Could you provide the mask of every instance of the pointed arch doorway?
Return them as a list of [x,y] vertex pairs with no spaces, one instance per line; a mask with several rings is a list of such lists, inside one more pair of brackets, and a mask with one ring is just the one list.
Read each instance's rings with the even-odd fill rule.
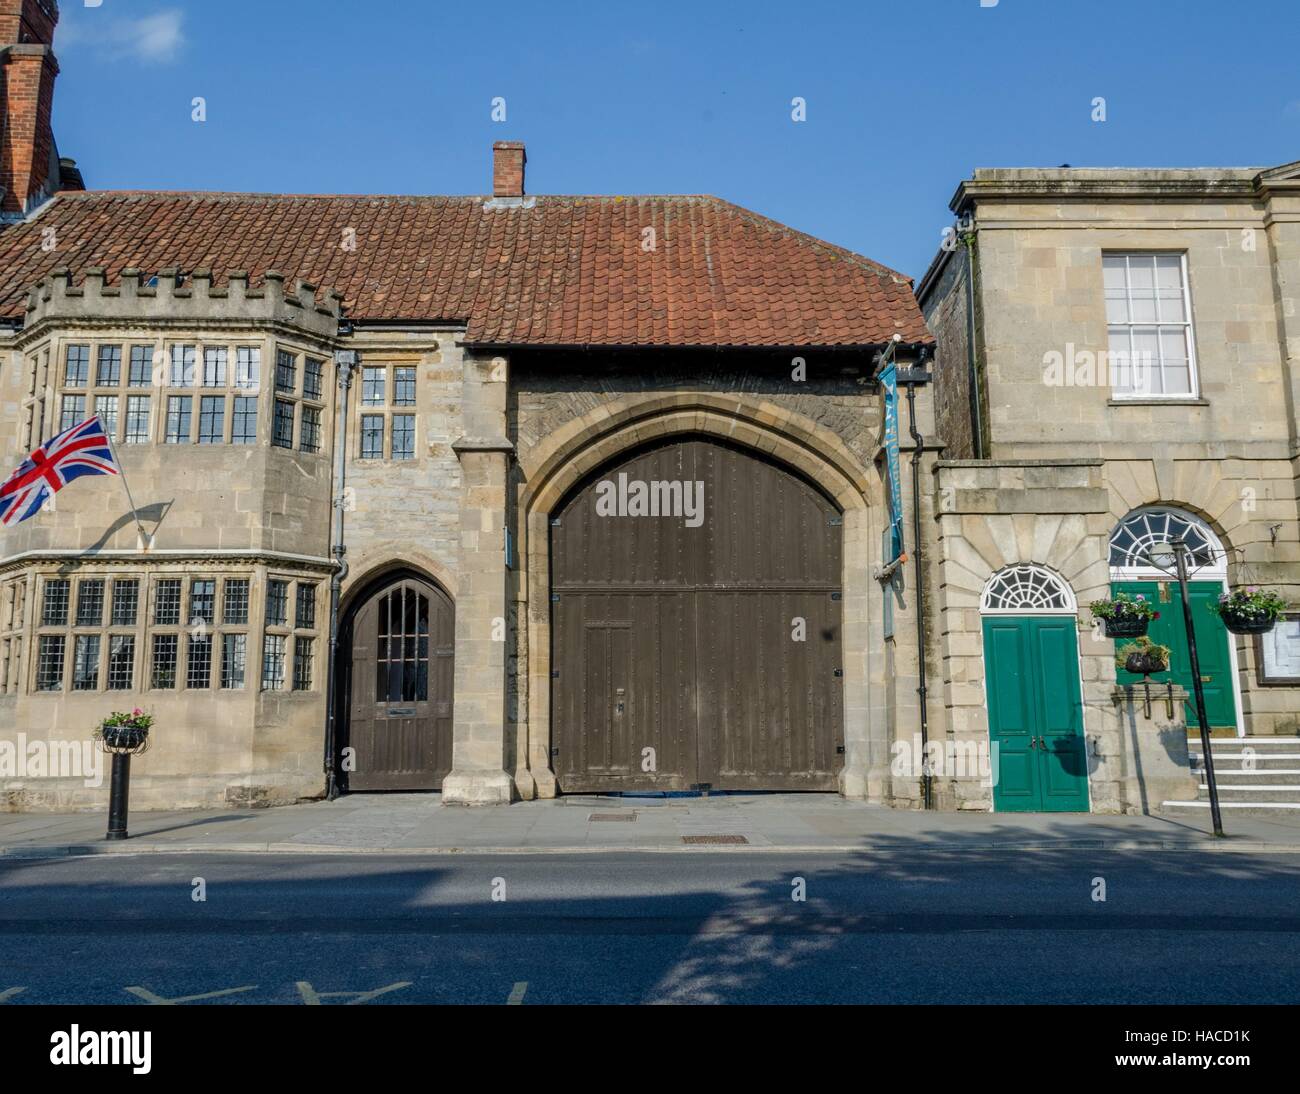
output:
[[710,437],[689,434],[626,451],[578,484],[550,514],[553,764],[560,792],[671,790],[836,790],[843,761],[844,735],[842,620],[843,514],[816,485],[759,452]]
[[340,637],[340,710],[346,713],[340,748],[349,750],[341,767],[349,791],[394,790],[439,790],[452,762],[452,720],[454,673],[454,606],[447,593],[416,571],[402,570],[382,576],[362,590],[346,613]]

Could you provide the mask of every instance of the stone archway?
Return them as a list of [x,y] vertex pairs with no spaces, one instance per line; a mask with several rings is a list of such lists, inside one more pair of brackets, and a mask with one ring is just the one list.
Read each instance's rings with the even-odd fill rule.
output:
[[889,733],[884,702],[873,699],[870,665],[883,666],[883,642],[868,624],[873,616],[871,564],[879,532],[874,520],[879,485],[836,435],[801,415],[770,403],[703,394],[622,400],[607,404],[553,434],[546,442],[518,455],[525,482],[519,498],[518,538],[528,609],[522,642],[526,645],[527,677],[520,682],[521,704],[527,711],[517,752],[520,761],[514,776],[522,796],[555,796],[558,787],[551,766],[551,640],[549,522],[552,511],[580,481],[621,453],[652,441],[684,435],[715,437],[758,452],[818,484],[843,513],[843,692],[845,761],[838,788],[848,796],[884,800],[889,780]]

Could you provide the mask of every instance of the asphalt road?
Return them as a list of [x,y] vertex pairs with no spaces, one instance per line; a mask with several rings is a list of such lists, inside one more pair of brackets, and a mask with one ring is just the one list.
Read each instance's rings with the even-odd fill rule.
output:
[[[1300,1003],[1300,855],[1093,853],[1073,851],[901,855],[629,854],[404,857],[352,856],[156,855],[0,861],[0,1000],[10,1004],[143,1002],[201,996],[195,1003],[640,1003],[645,1002]],[[191,898],[201,877],[206,900]],[[806,900],[791,899],[803,878]]]

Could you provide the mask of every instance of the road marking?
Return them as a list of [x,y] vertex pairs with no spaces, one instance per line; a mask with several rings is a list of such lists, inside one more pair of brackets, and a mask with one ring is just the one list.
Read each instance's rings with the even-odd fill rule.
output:
[[13,997],[27,989],[24,987],[20,986],[6,989],[0,991],[0,1003],[6,1002]]
[[355,1005],[367,1002],[383,994],[411,986],[412,982],[398,982],[366,992],[335,991],[331,992],[317,992],[309,982],[299,981],[296,986],[306,1005],[323,1005],[321,1000],[347,996],[352,997],[346,1005]]
[[528,987],[528,983],[521,981],[514,984],[511,992],[506,1005],[521,1005]]
[[184,996],[173,999],[164,998],[140,986],[127,986],[122,990],[135,995],[152,1005],[175,1005],[203,999],[215,998],[256,989],[257,985],[251,985],[190,996]]

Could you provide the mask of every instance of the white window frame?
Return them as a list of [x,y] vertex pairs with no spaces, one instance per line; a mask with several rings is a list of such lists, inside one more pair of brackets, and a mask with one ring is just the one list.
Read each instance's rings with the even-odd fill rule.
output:
[[[1201,400],[1198,363],[1190,289],[1189,271],[1186,252],[1169,250],[1102,250],[1103,281],[1106,258],[1122,257],[1127,260],[1133,257],[1155,258],[1178,257],[1183,300],[1185,336],[1188,354],[1189,384],[1190,392],[1183,394],[1168,394],[1161,392],[1121,392],[1110,386],[1111,397],[1114,401],[1149,402],[1193,402]],[[1107,335],[1107,351],[1111,352],[1110,331],[1111,326],[1126,326],[1129,331],[1130,346],[1129,367],[1133,368],[1132,333],[1134,327],[1171,327],[1179,325],[1158,320],[1148,323],[1138,323],[1131,320],[1123,324],[1112,323],[1107,313],[1105,320]],[[1129,317],[1133,314],[1130,293],[1131,281],[1126,272],[1126,296]],[[1105,309],[1105,292],[1103,287],[1103,309]]]
[[[1062,576],[1049,568],[1036,563],[1013,563],[996,570],[987,580],[982,591],[980,601],[980,612],[982,616],[997,615],[1035,615],[1076,616],[1078,612],[1077,598],[1069,582]],[[1034,579],[1039,583],[1036,587],[1052,589],[1064,602],[1058,605],[1035,605],[1024,603],[1009,605],[995,601],[994,594],[1003,576],[1017,572]]]
[[[1148,505],[1133,509],[1116,523],[1112,530],[1107,549],[1111,581],[1129,581],[1151,579],[1166,581],[1173,579],[1165,572],[1139,560],[1142,553],[1126,547],[1126,562],[1117,564],[1111,558],[1119,532],[1126,530],[1133,536],[1133,528],[1126,528],[1131,524],[1149,524],[1153,519],[1158,522],[1167,518],[1185,523],[1200,536],[1212,554],[1213,561],[1210,565],[1193,561],[1189,567],[1191,580],[1216,580],[1226,582],[1228,577],[1227,554],[1220,538],[1203,519],[1192,513],[1174,506],[1162,505]],[[1152,534],[1133,538],[1140,539],[1148,546],[1169,540],[1152,529]]]

